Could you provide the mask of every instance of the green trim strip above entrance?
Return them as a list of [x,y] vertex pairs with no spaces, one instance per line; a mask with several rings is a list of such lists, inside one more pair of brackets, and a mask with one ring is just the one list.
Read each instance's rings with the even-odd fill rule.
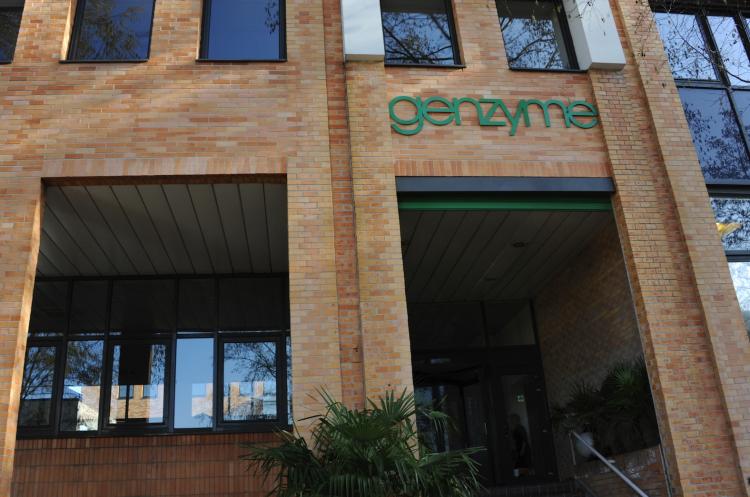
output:
[[503,210],[524,211],[584,211],[591,212],[612,211],[610,200],[608,196],[565,196],[531,195],[523,195],[422,195],[418,196],[406,195],[399,195],[398,205],[400,210],[409,211],[493,211]]

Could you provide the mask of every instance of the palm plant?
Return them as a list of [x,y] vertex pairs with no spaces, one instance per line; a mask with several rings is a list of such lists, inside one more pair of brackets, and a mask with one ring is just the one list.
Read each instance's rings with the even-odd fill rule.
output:
[[376,402],[368,400],[368,408],[360,410],[350,409],[322,392],[326,408],[325,414],[310,419],[315,419],[310,438],[311,446],[296,430],[279,432],[279,443],[266,445],[246,444],[250,452],[243,456],[271,487],[269,495],[284,497],[473,497],[480,491],[478,463],[470,456],[480,450],[476,448],[437,453],[429,452],[419,438],[414,420],[418,410],[432,421],[441,432],[449,421],[445,414],[435,411],[420,411],[412,394],[387,394]]

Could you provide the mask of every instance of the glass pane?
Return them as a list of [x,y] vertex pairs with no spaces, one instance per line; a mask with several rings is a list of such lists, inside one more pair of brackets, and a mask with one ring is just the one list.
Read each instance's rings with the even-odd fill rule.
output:
[[106,331],[106,319],[108,292],[108,282],[104,281],[78,281],[73,283],[73,292],[71,304],[70,329],[70,333],[82,333],[97,332],[101,333]]
[[208,32],[203,34],[204,38],[202,58],[225,60],[275,60],[283,57],[280,50],[281,22],[279,0],[211,0],[206,2],[208,25]]
[[716,218],[717,227],[726,251],[750,251],[750,199],[734,198],[711,198],[711,202]]
[[485,310],[490,344],[494,346],[518,346],[535,344],[535,337],[531,310],[528,302],[504,302],[500,303],[486,303]]
[[556,6],[553,2],[520,0],[495,0],[509,65],[512,68],[570,69],[571,65],[569,61]]
[[287,416],[289,425],[294,425],[292,397],[293,392],[292,385],[292,354],[291,341],[290,337],[286,337],[286,346],[287,378]]
[[410,336],[413,350],[454,349],[460,349],[485,345],[483,315],[480,303],[442,303],[440,304],[411,304],[408,308]]
[[733,92],[736,107],[738,111],[742,125],[746,134],[750,134],[750,91],[738,91]]
[[66,312],[68,297],[68,282],[37,281],[35,284],[29,328],[29,333],[42,336],[47,336],[66,333],[67,328],[67,317]]
[[175,327],[175,280],[125,280],[114,282],[113,287],[111,318],[111,330],[126,333],[147,333],[173,331]]
[[13,59],[22,15],[22,8],[0,8],[0,61],[9,61]]
[[725,69],[732,85],[750,85],[750,63],[734,18],[723,16],[708,16],[708,21],[710,26]]
[[739,127],[725,91],[688,88],[679,88],[680,94],[692,137],[704,175],[707,180],[731,179],[747,179],[749,162]]
[[214,340],[210,338],[203,338],[199,339],[181,339],[177,341],[176,364],[174,428],[209,428],[213,426],[213,370],[214,366],[213,353]]
[[104,347],[102,341],[72,341],[68,343],[66,360],[65,375],[60,426],[61,431],[89,431],[98,430],[100,389]]
[[730,272],[745,323],[746,328],[750,334],[750,262],[730,262],[729,265]]
[[660,13],[654,13],[655,20],[665,47],[666,54],[672,70],[673,75],[676,79],[713,80],[717,79],[704,38],[695,16],[686,14]]
[[214,279],[185,279],[180,281],[178,312],[178,330],[183,331],[197,331],[214,330],[217,325],[216,287]]
[[277,420],[276,379],[276,344],[272,342],[237,342],[239,343],[224,343],[223,386],[223,419],[227,421],[266,420]]
[[243,331],[258,330],[281,330],[287,328],[287,305],[284,293],[284,286],[281,278],[227,278],[220,281],[220,326],[222,330],[239,330]]
[[382,0],[381,4],[385,49],[385,63],[406,64],[456,64],[457,60],[452,41],[450,20],[446,7],[445,0]]
[[77,40],[73,41],[73,50],[69,57],[74,60],[142,60],[148,58],[154,0],[86,0],[83,7],[82,16],[76,19],[80,31]]
[[55,371],[56,346],[32,346],[28,347],[26,360],[24,368],[24,376],[22,381],[18,425],[22,427],[36,427],[49,425],[51,421],[51,409]]
[[502,377],[501,383],[502,387],[504,410],[507,416],[505,430],[510,435],[510,443],[508,447],[512,468],[513,482],[519,481],[536,476],[536,463],[544,457],[535,449],[532,435],[538,428],[535,423],[539,423],[538,413],[543,411],[544,407],[540,405],[543,401],[537,393],[538,385],[536,378],[530,375],[509,375]]
[[[150,344],[135,343],[115,345],[113,351],[111,395],[109,414],[109,424],[138,423],[163,423],[164,415],[166,355],[167,346],[163,344]],[[144,389],[153,395],[143,396]]]

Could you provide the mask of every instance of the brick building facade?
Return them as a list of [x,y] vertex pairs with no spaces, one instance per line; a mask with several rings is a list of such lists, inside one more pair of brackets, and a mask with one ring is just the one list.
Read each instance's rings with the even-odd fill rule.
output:
[[[137,188],[156,227],[145,192],[156,184],[168,195],[185,185],[195,203],[202,185],[286,185],[285,209],[288,287],[288,333],[291,339],[292,405],[295,420],[317,413],[319,388],[355,407],[389,390],[415,389],[407,302],[415,287],[427,287],[405,253],[402,179],[449,181],[432,192],[450,200],[513,194],[514,181],[524,179],[523,194],[589,198],[593,191],[564,185],[612,184],[607,196],[614,220],[577,260],[560,261],[570,272],[550,271],[549,286],[535,297],[535,306],[572,306],[567,315],[574,321],[578,306],[607,301],[616,306],[595,316],[628,331],[585,346],[629,350],[645,357],[658,417],[667,475],[675,496],[746,496],[750,477],[750,346],[701,169],[668,60],[648,2],[593,1],[611,24],[588,28],[569,15],[569,43],[577,54],[578,68],[551,71],[510,68],[496,1],[449,0],[455,63],[437,66],[384,63],[383,49],[358,44],[372,19],[355,29],[357,6],[377,7],[376,24],[381,25],[380,2],[282,0],[284,55],[273,61],[212,60],[202,54],[205,3],[200,0],[155,0],[147,61],[74,61],[68,50],[83,0],[24,0],[13,61],[0,66],[0,335],[0,496],[257,496],[265,492],[239,461],[238,443],[273,440],[268,432],[177,433],[173,426],[159,434],[101,432],[98,436],[24,436],[17,430],[35,282],[43,263],[40,248],[53,231],[42,227],[52,217],[65,226],[64,211],[51,209],[50,187],[64,191],[74,211],[73,190],[112,187],[121,205],[127,188]],[[585,102],[597,107],[596,126],[565,126],[569,116],[550,104],[550,126],[545,126],[541,107],[529,107],[530,124],[516,127],[480,125],[473,102],[460,104],[461,124],[434,125],[428,120],[416,135],[397,133],[388,105],[400,96],[425,99],[468,99],[502,98],[513,113],[522,100]],[[573,353],[563,360],[544,349],[554,340],[564,340],[575,325],[536,317],[549,401],[563,396],[560,377],[581,359]],[[606,50],[614,42],[621,53],[583,54],[604,33]],[[572,286],[593,285],[599,294],[568,299]],[[202,210],[195,209],[209,254],[214,255]],[[406,120],[415,112],[406,99],[391,109]],[[240,273],[233,258],[229,272],[211,264],[211,274]],[[228,208],[216,192],[220,216]],[[608,265],[613,274],[601,275],[598,264]],[[111,277],[102,270],[80,276]],[[225,240],[232,259],[233,240]],[[603,253],[613,262],[595,261]],[[564,3],[569,13],[577,2]]]

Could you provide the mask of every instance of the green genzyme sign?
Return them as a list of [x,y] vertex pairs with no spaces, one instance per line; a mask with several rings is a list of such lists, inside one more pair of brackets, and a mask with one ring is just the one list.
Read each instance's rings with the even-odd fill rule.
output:
[[423,99],[421,97],[397,96],[391,100],[388,106],[392,129],[401,135],[415,135],[423,129],[425,122],[438,126],[454,125],[458,126],[462,125],[462,111],[476,114],[480,126],[509,126],[509,136],[514,136],[521,123],[526,127],[530,127],[532,123],[531,115],[541,113],[546,127],[551,127],[550,108],[558,108],[563,123],[567,129],[572,125],[578,128],[588,129],[598,125],[598,112],[594,105],[583,100],[576,100],[567,103],[556,99],[547,100],[529,99],[519,101],[513,111],[501,99],[489,98],[456,98],[450,99],[434,96]]

